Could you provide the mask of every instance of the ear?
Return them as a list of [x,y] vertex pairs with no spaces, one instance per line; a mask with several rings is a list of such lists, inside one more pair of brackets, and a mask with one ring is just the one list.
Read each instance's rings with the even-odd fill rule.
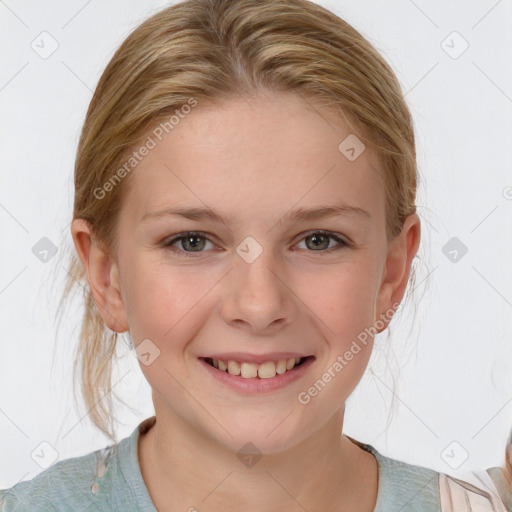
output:
[[123,299],[118,266],[111,256],[104,251],[96,239],[89,223],[83,219],[74,219],[71,228],[74,245],[86,272],[91,292],[103,320],[109,329],[116,332],[124,332],[128,330],[127,318]]
[[378,294],[376,306],[376,311],[381,321],[377,323],[380,325],[384,324],[384,327],[378,329],[378,333],[386,329],[393,315],[404,296],[408,281],[412,262],[417,252],[419,246],[421,233],[421,224],[419,216],[415,213],[408,216],[404,222],[401,232],[390,242],[387,256],[384,268],[382,281]]

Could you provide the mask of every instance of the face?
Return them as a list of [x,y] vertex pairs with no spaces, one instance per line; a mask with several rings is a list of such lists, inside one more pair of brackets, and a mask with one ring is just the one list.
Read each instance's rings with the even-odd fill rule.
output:
[[[118,249],[112,275],[118,280],[122,301],[115,314],[124,320],[136,347],[140,345],[147,354],[141,368],[153,390],[156,414],[175,419],[234,451],[250,440],[261,452],[272,453],[291,448],[321,428],[341,407],[361,378],[371,353],[372,337],[361,335],[376,325],[397,298],[396,290],[403,281],[404,257],[392,259],[385,229],[385,199],[379,161],[368,146],[355,160],[349,160],[337,147],[352,131],[343,119],[311,106],[298,96],[281,94],[253,99],[235,99],[221,105],[198,105],[134,168],[119,219]],[[262,375],[245,379],[222,370],[227,363],[231,372]],[[282,373],[294,356],[304,362]]]

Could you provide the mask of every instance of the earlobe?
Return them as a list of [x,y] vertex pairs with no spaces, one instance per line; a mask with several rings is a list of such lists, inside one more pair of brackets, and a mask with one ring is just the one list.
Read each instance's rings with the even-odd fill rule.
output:
[[408,216],[404,222],[402,230],[390,244],[382,281],[378,296],[376,312],[379,318],[384,319],[385,326],[379,332],[385,329],[389,323],[393,314],[390,310],[397,310],[393,305],[400,304],[404,296],[409,278],[412,262],[416,254],[419,247],[421,232],[421,223],[418,215],[415,213]]
[[92,294],[101,316],[109,329],[116,332],[124,332],[128,330],[128,326],[117,263],[105,252],[96,239],[89,223],[84,219],[74,219],[71,228],[73,241],[79,257],[84,267]]

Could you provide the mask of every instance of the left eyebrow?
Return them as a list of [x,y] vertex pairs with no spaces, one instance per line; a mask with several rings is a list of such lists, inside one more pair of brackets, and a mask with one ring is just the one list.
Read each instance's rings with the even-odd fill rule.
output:
[[282,217],[282,221],[288,222],[297,221],[306,221],[315,220],[328,217],[337,216],[354,216],[369,220],[372,218],[370,213],[359,207],[343,204],[338,204],[336,205],[326,205],[308,209],[300,208],[291,211]]
[[[369,221],[372,217],[370,213],[360,207],[344,204],[336,204],[334,205],[324,205],[311,208],[299,208],[292,210],[284,215],[279,222],[295,222],[317,220],[323,218],[335,216],[355,216]],[[177,208],[169,208],[147,213],[142,217],[141,222],[151,219],[169,216],[180,216],[194,221],[209,220],[215,222],[226,224],[226,219],[223,218],[221,214],[207,207],[181,207]]]

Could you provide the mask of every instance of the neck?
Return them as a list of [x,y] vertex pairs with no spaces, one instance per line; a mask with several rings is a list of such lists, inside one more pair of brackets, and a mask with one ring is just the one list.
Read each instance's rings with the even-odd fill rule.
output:
[[139,438],[139,461],[142,475],[155,506],[161,512],[180,510],[226,510],[226,503],[233,510],[243,509],[248,512],[265,510],[270,512],[286,510],[331,511],[354,510],[369,512],[374,510],[377,497],[378,465],[375,457],[358,446],[342,434],[344,407],[341,407],[319,431],[288,450],[275,454],[266,454],[258,460],[248,458],[240,460],[237,454],[184,424],[176,417],[157,413],[158,420],[150,430]]

